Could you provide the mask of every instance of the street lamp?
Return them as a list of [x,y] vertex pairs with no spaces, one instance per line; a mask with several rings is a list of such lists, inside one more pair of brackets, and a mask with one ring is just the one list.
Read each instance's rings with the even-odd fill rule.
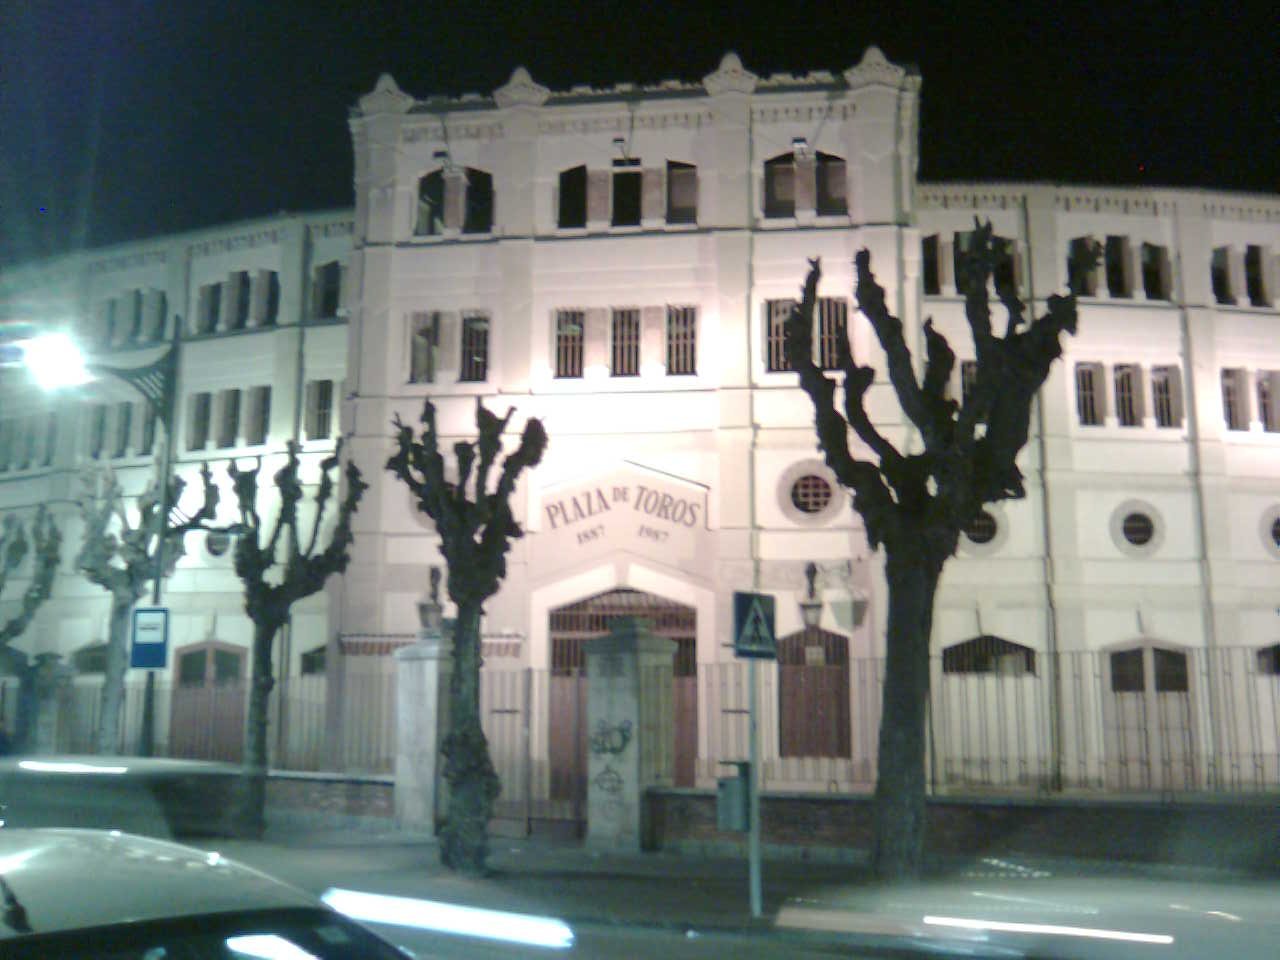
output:
[[807,581],[807,597],[799,602],[800,611],[806,631],[815,629],[819,626],[823,607],[822,600],[817,596],[816,581],[818,570],[817,565],[811,561],[806,565],[804,573]]

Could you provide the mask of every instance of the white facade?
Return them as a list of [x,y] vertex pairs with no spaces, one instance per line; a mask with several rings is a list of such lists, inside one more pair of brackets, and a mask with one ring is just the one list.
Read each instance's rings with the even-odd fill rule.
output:
[[[889,385],[872,331],[852,307],[853,254],[864,246],[914,349],[930,315],[963,361],[972,351],[950,257],[977,215],[1011,242],[1010,270],[1035,312],[1064,287],[1071,242],[1092,237],[1107,248],[1092,295],[1080,299],[1080,324],[1043,389],[1021,463],[1029,496],[988,508],[996,527],[985,544],[964,537],[940,587],[932,643],[939,654],[975,637],[998,636],[1049,660],[1088,654],[1057,677],[1055,737],[1083,780],[1101,780],[1125,728],[1126,702],[1062,689],[1085,671],[1096,690],[1131,692],[1112,653],[1140,649],[1152,708],[1164,710],[1161,651],[1234,651],[1268,677],[1264,652],[1280,639],[1280,198],[1187,191],[1002,184],[920,184],[915,180],[919,78],[870,51],[846,73],[757,79],[730,56],[702,83],[548,92],[521,71],[491,96],[415,101],[385,76],[350,116],[355,156],[355,214],[275,220],[44,264],[6,278],[6,290],[63,296],[78,316],[127,289],[166,289],[172,314],[200,317],[202,286],[241,271],[279,270],[281,317],[274,328],[199,337],[183,347],[182,395],[272,383],[270,444],[303,435],[308,380],[333,380],[348,450],[372,484],[357,514],[354,562],[329,595],[295,611],[293,657],[312,646],[370,651],[412,636],[438,541],[385,468],[394,415],[415,423],[428,396],[448,439],[471,436],[476,398],[500,412],[514,406],[512,443],[527,417],[541,417],[551,439],[544,462],[521,482],[515,508],[529,535],[513,546],[503,587],[485,608],[491,666],[552,667],[551,612],[616,588],[632,588],[696,610],[696,662],[728,663],[734,590],[774,592],[780,636],[800,632],[805,564],[818,564],[823,630],[845,637],[850,660],[873,659],[882,649],[886,608],[881,562],[815,448],[810,403],[769,347],[770,302],[797,297],[810,257],[822,257],[821,296],[834,323],[845,316],[853,355],[879,372],[868,398],[873,421],[902,448],[914,441]],[[192,548],[168,590],[191,638],[212,631],[238,644],[249,636],[227,564]],[[1199,757],[1225,753],[1241,689],[1200,670],[1196,653],[1186,665],[1193,704],[1177,727]],[[95,590],[69,573],[27,642],[66,654],[105,632],[81,601]],[[315,267],[342,260],[342,301],[350,316],[309,324]],[[4,502],[27,507],[48,494],[46,474],[8,472],[0,482]],[[939,751],[970,722],[944,703],[934,705]],[[699,706],[699,781],[715,774],[706,698]],[[51,477],[63,492],[83,448],[67,438]],[[1272,700],[1247,723],[1265,730],[1276,718],[1274,677],[1248,694]],[[179,428],[181,458],[224,457],[221,450],[189,451]]]

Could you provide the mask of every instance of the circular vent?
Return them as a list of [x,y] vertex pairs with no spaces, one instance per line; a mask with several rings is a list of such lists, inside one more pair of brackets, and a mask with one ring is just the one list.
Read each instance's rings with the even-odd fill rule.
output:
[[965,530],[965,534],[968,539],[977,544],[986,544],[994,540],[998,531],[997,521],[988,511],[982,510],[974,519]]
[[818,475],[808,474],[797,479],[793,484],[790,491],[791,503],[800,511],[807,514],[821,513],[830,504],[832,497],[832,490],[828,481]]
[[1147,546],[1152,540],[1155,533],[1154,523],[1150,516],[1141,512],[1131,512],[1124,517],[1122,524],[1122,532],[1125,539],[1135,546]]

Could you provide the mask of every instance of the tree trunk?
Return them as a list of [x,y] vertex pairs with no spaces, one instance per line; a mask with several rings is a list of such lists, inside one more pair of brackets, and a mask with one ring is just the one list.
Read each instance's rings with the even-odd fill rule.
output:
[[445,778],[449,786],[449,799],[445,822],[440,834],[441,862],[452,869],[471,874],[483,874],[488,852],[487,828],[500,787],[481,725],[479,704],[480,634],[480,602],[460,603],[454,634],[454,667],[450,683],[450,728],[442,746]]
[[923,856],[925,813],[926,704],[930,685],[929,648],[933,607],[939,572],[926,556],[918,554],[897,559],[891,552],[887,561],[889,608],[886,660],[875,801],[874,871],[880,879],[891,881],[910,879],[919,874]]
[[272,666],[273,641],[283,621],[255,622],[251,662],[250,697],[244,756],[245,796],[244,824],[251,835],[261,838],[265,829],[265,809],[268,762],[268,733],[270,696],[275,683]]
[[128,667],[130,622],[134,601],[133,597],[121,597],[113,594],[112,600],[105,672],[101,698],[101,707],[95,749],[97,754],[117,754],[121,752],[121,731],[120,724],[124,695],[125,675]]

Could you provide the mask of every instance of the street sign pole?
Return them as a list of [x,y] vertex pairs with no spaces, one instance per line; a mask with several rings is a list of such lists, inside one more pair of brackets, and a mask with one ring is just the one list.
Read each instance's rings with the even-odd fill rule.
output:
[[749,837],[748,841],[750,910],[753,918],[760,918],[762,913],[761,825],[760,820],[758,724],[758,659],[753,657],[749,662],[749,749],[750,775],[748,784],[749,794]]

